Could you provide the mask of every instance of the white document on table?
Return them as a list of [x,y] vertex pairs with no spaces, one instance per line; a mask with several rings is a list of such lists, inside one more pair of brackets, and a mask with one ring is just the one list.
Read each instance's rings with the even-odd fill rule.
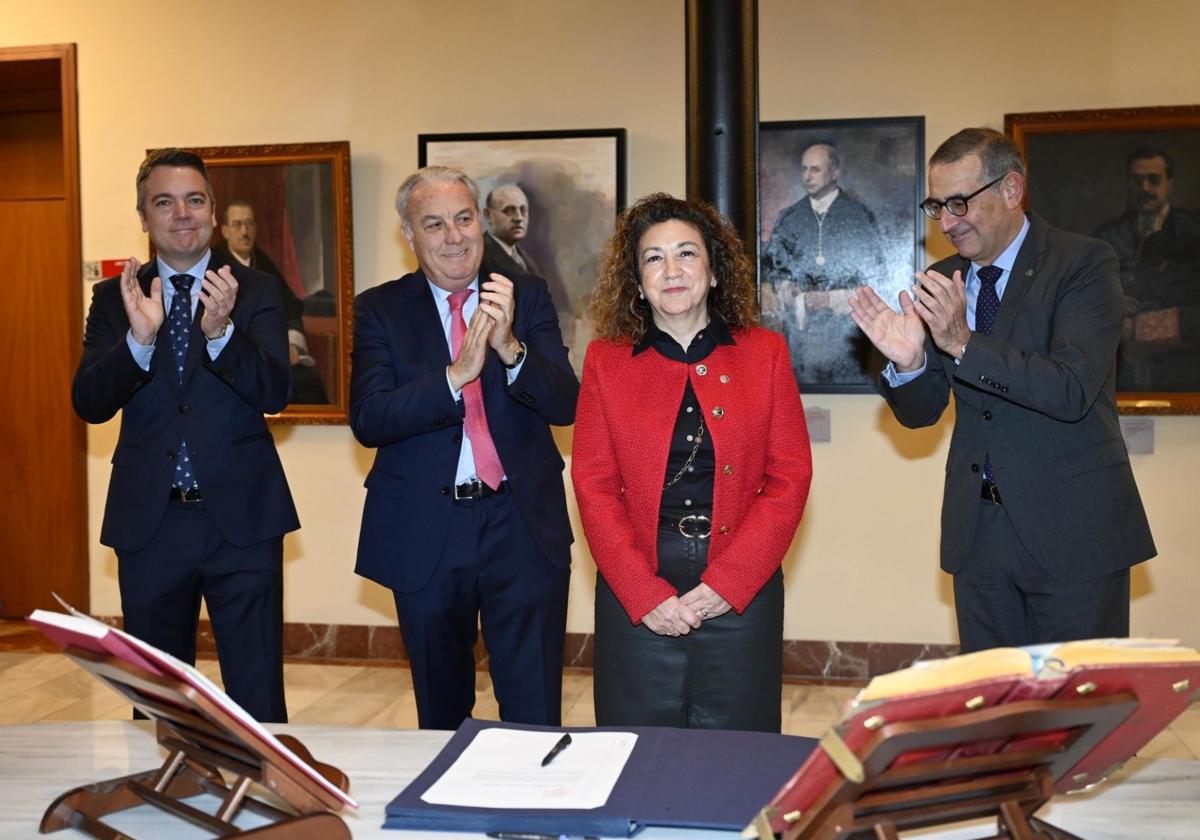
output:
[[630,732],[597,732],[571,733],[572,742],[545,767],[540,762],[561,738],[561,733],[527,731],[495,727],[481,730],[442,776],[422,794],[421,799],[431,804],[493,808],[530,809],[591,809],[605,805],[635,745],[637,734]]

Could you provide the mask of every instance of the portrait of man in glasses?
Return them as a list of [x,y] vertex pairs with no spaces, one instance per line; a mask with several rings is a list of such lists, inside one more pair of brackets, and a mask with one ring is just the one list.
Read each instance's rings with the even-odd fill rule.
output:
[[941,567],[952,575],[958,630],[962,652],[1080,639],[1129,635],[1130,567],[1154,556],[1156,551],[1120,430],[1116,401],[1116,359],[1125,311],[1116,253],[1102,240],[1053,228],[1038,213],[1024,211],[1027,166],[1011,139],[991,129],[968,128],[945,140],[929,159],[928,198],[920,205],[958,253],[917,274],[915,284],[899,294],[898,312],[867,286],[849,300],[853,319],[888,360],[878,385],[898,421],[910,429],[935,425],[954,396],[954,427],[948,456],[941,517]]
[[1163,147],[1139,144],[1125,158],[1126,212],[1096,229],[1096,235],[1111,245],[1119,258],[1125,309],[1120,344],[1117,386],[1120,391],[1200,391],[1200,217],[1173,203],[1174,159]]

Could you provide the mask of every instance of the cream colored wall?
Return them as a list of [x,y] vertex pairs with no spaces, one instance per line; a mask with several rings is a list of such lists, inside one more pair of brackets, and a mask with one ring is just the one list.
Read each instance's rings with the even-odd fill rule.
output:
[[[683,0],[526,0],[516,3],[364,2],[209,2],[201,18],[165,30],[170,13],[160,2],[0,2],[0,46],[75,41],[78,45],[84,258],[144,255],[146,246],[133,211],[132,177],[145,148],[169,145],[222,145],[350,139],[352,151],[356,288],[362,290],[411,269],[414,260],[398,239],[390,198],[398,182],[415,166],[417,133],[625,126],[628,131],[628,195],[683,190],[684,82]],[[1004,112],[1200,102],[1194,35],[1200,28],[1200,6],[1184,3],[1055,2],[961,3],[954,9],[923,2],[761,2],[761,117],[766,120],[926,114],[928,149],[963,124],[1000,125]],[[788,558],[788,638],[947,642],[955,638],[947,579],[937,571],[937,525],[948,424],[918,433],[900,430],[873,396],[811,396],[807,403],[832,411],[833,441],[814,448],[816,478],[808,512]],[[289,621],[390,624],[394,619],[389,593],[351,574],[369,452],[359,447],[346,427],[276,427],[275,433],[305,528],[286,541],[286,616]],[[1197,532],[1190,496],[1200,472],[1200,419],[1164,418],[1157,422],[1157,454],[1134,460],[1162,556],[1135,577],[1134,632],[1177,635],[1200,645],[1193,605],[1200,599],[1200,584],[1192,573]],[[117,614],[116,558],[96,543],[117,425],[110,422],[89,431],[92,611]],[[569,630],[591,631],[592,565],[582,541],[576,547]],[[569,453],[570,431],[558,435]]]

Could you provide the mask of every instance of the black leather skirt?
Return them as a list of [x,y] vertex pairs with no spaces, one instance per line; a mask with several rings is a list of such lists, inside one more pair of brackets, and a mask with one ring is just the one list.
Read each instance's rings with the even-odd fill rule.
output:
[[[777,570],[741,616],[731,610],[682,637],[659,636],[641,624],[634,625],[601,575],[597,576],[595,611],[594,696],[596,723],[600,726],[661,726],[769,731],[780,732],[783,611],[783,573]],[[677,529],[660,527],[658,539],[658,575],[672,584],[681,595],[698,585],[707,563],[708,539],[686,538]]]

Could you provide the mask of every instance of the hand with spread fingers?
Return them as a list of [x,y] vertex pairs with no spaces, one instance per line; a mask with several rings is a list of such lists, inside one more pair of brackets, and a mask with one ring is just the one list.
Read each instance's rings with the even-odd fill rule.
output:
[[883,301],[871,287],[860,287],[849,300],[850,316],[877,349],[902,372],[919,369],[924,362],[925,325],[907,291],[901,291],[899,297],[901,312],[897,313]]
[[677,596],[671,596],[643,617],[642,623],[653,632],[659,635],[674,636],[686,635],[694,629],[698,629],[701,625],[701,618]]
[[495,327],[495,321],[484,312],[481,304],[472,317],[462,341],[458,356],[447,369],[450,385],[459,392],[463,386],[477,379],[482,371],[491,334]]
[[697,586],[680,597],[681,603],[689,608],[703,621],[715,618],[729,611],[732,607],[729,603],[705,583],[701,582]]
[[217,271],[207,270],[200,291],[200,298],[205,307],[201,321],[201,329],[210,340],[223,336],[237,297],[238,283],[229,266],[223,266]]
[[494,323],[488,343],[496,352],[505,365],[511,365],[521,351],[521,344],[513,335],[512,330],[515,308],[514,287],[512,281],[498,273],[489,273],[489,279],[482,283],[479,299],[479,310],[485,312]]
[[935,343],[939,349],[957,358],[961,356],[962,349],[971,336],[966,317],[966,290],[961,271],[955,271],[952,279],[932,270],[915,274],[917,282],[912,288],[916,298],[914,304],[916,312],[926,324]]
[[135,258],[130,258],[123,267],[120,280],[120,293],[132,336],[137,343],[144,345],[152,344],[165,319],[165,312],[162,297],[162,281],[158,276],[152,280],[149,296],[144,293],[137,278],[141,263]]

